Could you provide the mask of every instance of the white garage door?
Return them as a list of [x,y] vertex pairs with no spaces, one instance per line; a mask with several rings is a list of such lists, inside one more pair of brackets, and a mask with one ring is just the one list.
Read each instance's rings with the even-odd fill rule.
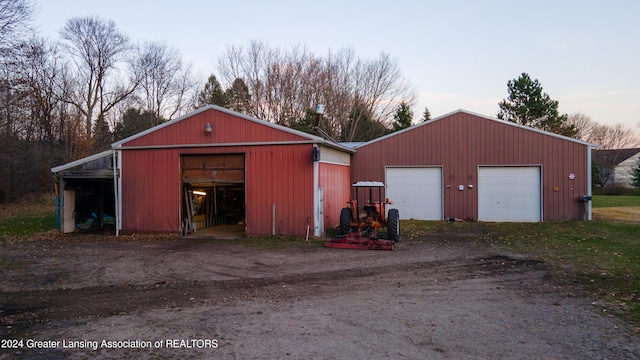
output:
[[538,166],[530,167],[480,167],[478,171],[478,220],[483,221],[512,222],[536,222],[541,221],[541,172]]
[[442,220],[442,169],[431,167],[427,168],[421,167],[408,167],[404,168],[390,167],[386,169],[386,195],[394,204],[389,206],[389,208],[397,208],[401,219],[436,220]]

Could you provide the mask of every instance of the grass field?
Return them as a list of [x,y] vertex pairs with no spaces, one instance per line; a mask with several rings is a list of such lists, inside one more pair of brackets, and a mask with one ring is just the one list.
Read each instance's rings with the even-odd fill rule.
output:
[[609,196],[602,195],[593,197],[592,210],[593,220],[619,222],[621,221],[635,223],[640,223],[640,196]]
[[0,204],[0,242],[9,238],[23,237],[52,230],[55,230],[55,204],[44,202],[39,202],[24,204]]
[[640,196],[619,196],[601,195],[593,196],[593,200],[592,204],[593,208],[619,207],[640,207]]

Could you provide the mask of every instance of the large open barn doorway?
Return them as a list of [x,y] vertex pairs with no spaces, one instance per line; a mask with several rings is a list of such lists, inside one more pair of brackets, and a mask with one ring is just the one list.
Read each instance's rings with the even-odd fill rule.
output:
[[182,160],[183,234],[195,232],[205,233],[213,236],[222,234],[231,236],[245,233],[245,216],[246,212],[245,199],[245,163],[244,154],[218,154],[214,155],[183,155]]

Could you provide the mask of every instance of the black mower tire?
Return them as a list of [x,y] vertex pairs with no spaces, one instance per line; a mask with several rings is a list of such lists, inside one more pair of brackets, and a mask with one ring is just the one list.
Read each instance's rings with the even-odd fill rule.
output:
[[400,231],[399,224],[400,226],[399,219],[399,213],[398,209],[389,209],[387,219],[387,239],[396,242],[399,240]]
[[340,235],[346,235],[350,233],[351,231],[351,226],[350,224],[353,220],[353,213],[351,208],[344,208],[341,210],[340,217],[340,224],[339,229]]

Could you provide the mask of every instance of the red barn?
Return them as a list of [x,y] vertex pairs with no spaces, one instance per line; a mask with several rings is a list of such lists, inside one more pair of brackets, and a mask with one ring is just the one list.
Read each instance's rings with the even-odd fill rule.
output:
[[460,110],[357,146],[351,162],[352,182],[364,180],[383,181],[386,185],[386,195],[399,210],[401,219],[439,220],[451,218],[486,221],[523,221],[528,222],[591,219],[590,201],[582,201],[591,195],[591,149],[594,145],[570,138]]
[[311,235],[318,236],[339,223],[340,210],[351,193],[350,184],[359,181],[381,181],[385,183],[384,195],[393,201],[402,219],[441,220],[450,218],[485,221],[519,221],[530,222],[591,219],[591,144],[570,138],[460,110],[429,121],[350,148],[301,132],[260,120],[215,106],[208,106],[188,115],[168,122],[113,144],[111,150],[51,169],[58,180],[57,187],[61,196],[61,229],[68,231],[115,222],[117,232],[177,232],[226,224],[240,225],[247,235],[305,235],[309,226]]
[[[216,106],[207,106],[185,116],[162,124],[113,144],[112,156],[113,191],[106,190],[106,202],[113,197],[117,232],[178,232],[193,228],[198,229],[223,224],[243,224],[247,235],[305,235],[309,226],[311,236],[320,236],[326,227],[336,226],[339,222],[339,211],[350,195],[350,149],[318,137],[260,120]],[[51,170],[59,177],[59,187],[67,193],[87,186],[87,180],[81,181],[75,178],[73,170],[80,164],[75,162]],[[63,214],[74,213],[66,208]]]

